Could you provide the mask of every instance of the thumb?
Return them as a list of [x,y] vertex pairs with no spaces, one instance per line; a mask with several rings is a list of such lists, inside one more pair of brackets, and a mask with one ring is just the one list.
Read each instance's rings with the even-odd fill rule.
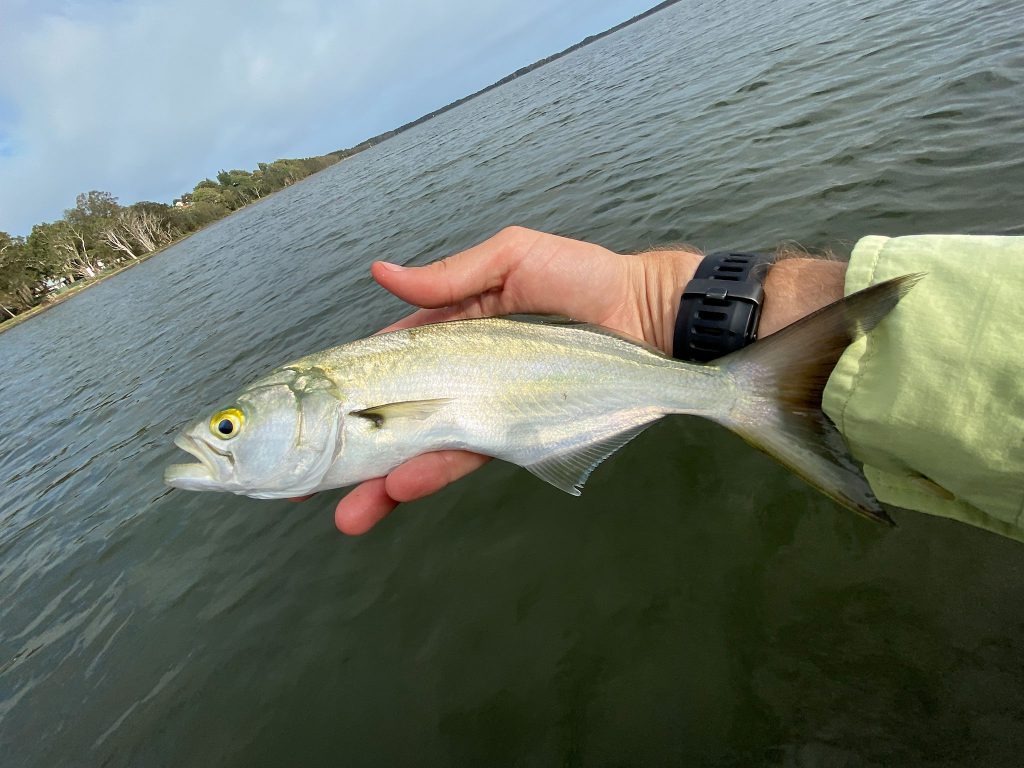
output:
[[452,257],[420,267],[405,267],[385,262],[375,262],[371,267],[372,276],[380,285],[407,303],[426,308],[436,308],[454,305],[465,299],[502,286],[505,274],[491,271],[485,264],[471,262],[460,258],[464,253]]
[[512,237],[503,232],[476,246],[442,260],[420,267],[405,267],[380,261],[373,263],[371,269],[374,279],[384,288],[408,303],[427,308],[452,306],[464,300],[502,287],[507,277],[529,248],[523,248],[525,238]]

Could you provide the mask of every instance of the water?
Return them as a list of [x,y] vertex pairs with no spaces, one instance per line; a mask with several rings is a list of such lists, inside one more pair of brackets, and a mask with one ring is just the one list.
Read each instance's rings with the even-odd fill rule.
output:
[[162,467],[181,458],[169,439],[182,423],[270,366],[373,331],[405,312],[369,280],[367,266],[376,257],[420,264],[469,245],[513,222],[628,249],[683,240],[705,248],[760,248],[788,239],[847,252],[860,235],[947,231],[1024,235],[1024,68],[1019,5],[1003,2],[778,2],[766,4],[685,2],[517,80],[256,205],[0,336],[0,762],[5,766],[108,765],[750,765],[1010,765],[1024,748],[1024,619],[1020,595],[1024,549],[1016,543],[942,519],[903,512],[896,532],[875,527],[843,511],[719,428],[684,418],[661,423],[596,472],[581,500],[562,495],[521,470],[497,463],[428,500],[405,506],[366,538],[346,539],[332,529],[333,493],[300,505],[170,491],[161,484]]

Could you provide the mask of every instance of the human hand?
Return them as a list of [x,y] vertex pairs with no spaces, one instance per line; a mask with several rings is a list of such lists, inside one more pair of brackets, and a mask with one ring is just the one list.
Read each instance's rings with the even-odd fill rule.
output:
[[[407,268],[378,261],[370,267],[374,278],[385,290],[422,309],[381,331],[391,331],[435,322],[519,313],[557,314],[604,326],[646,341],[671,355],[672,335],[681,292],[702,257],[691,251],[655,251],[637,255],[620,255],[600,246],[512,226],[472,248],[427,266]],[[338,503],[335,515],[337,528],[353,536],[367,532],[399,504],[432,494],[484,464],[490,458],[465,451],[446,450],[419,455],[383,476],[360,484]]]

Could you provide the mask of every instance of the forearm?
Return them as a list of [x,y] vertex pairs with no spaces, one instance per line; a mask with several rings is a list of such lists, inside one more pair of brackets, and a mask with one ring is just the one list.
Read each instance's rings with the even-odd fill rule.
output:
[[806,258],[793,258],[782,260],[774,264],[769,271],[765,283],[765,299],[757,335],[762,338],[843,297],[846,268],[846,262]]

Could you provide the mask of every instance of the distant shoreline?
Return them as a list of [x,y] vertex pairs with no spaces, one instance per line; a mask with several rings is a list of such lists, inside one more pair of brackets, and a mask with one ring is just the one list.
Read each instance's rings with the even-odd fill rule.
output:
[[[45,302],[0,322],[0,334],[37,316],[90,288],[106,280],[131,269],[156,256],[161,254],[171,247],[183,242],[214,225],[227,219],[245,209],[269,199],[283,190],[275,191],[226,215],[157,248],[154,251],[137,256],[135,260],[125,262],[117,266],[89,278],[81,278],[65,289],[49,296]],[[289,186],[296,186],[323,171],[317,171]]]
[[136,261],[132,261],[102,272],[94,277],[80,279],[64,290],[50,296],[45,303],[38,305],[7,319],[0,323],[0,334],[18,325],[39,315],[76,295],[84,290],[132,268],[161,253],[169,247],[186,240],[197,232],[193,232],[180,239],[176,240],[149,253],[139,256]]
[[343,158],[363,151],[436,117],[541,67],[661,11],[679,2],[679,0],[665,0],[650,9],[604,31],[587,37],[581,41],[563,50],[524,67],[477,91],[392,130],[374,136],[350,148],[329,153]]

